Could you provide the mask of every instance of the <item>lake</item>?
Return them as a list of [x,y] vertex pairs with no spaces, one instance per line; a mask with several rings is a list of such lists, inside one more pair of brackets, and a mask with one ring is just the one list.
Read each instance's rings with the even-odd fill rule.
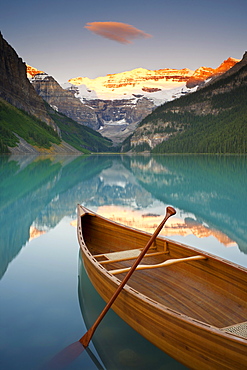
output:
[[[76,157],[70,156],[37,156],[0,156],[0,218],[1,222],[0,257],[0,369],[43,369],[56,354],[79,339],[92,324],[104,307],[104,303],[94,289],[87,277],[80,256],[76,233],[76,205],[80,203],[102,215],[134,227],[153,232],[164,214],[167,205],[174,206],[177,212],[161,233],[169,238],[182,242],[247,267],[247,157],[243,156],[178,155],[162,156],[93,155]],[[111,310],[102,321],[95,334],[89,348],[68,365],[67,369],[142,369],[184,369],[186,368],[148,342],[127,325]]]

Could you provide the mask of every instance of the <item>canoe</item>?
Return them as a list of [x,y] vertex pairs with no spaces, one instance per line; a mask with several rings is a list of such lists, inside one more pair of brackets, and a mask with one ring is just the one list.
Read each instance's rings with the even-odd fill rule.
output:
[[[191,369],[246,369],[247,355],[247,269],[198,249],[181,244],[162,237],[157,237],[138,267],[113,304],[112,309],[125,321],[144,337],[173,358]],[[107,219],[78,204],[78,213],[77,232],[84,266],[90,280],[97,291],[105,301],[109,301],[125,276],[127,272],[149,240],[151,235],[145,232],[130,228]]]

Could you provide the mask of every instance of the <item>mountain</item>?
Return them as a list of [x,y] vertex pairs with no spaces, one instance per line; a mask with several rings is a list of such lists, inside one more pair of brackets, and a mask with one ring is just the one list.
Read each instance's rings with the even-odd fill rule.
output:
[[36,70],[33,67],[27,66],[27,75],[31,76],[30,80],[37,93],[54,109],[72,119],[81,125],[87,126],[97,131],[102,135],[113,140],[116,145],[120,143],[133,132],[139,122],[149,114],[155,107],[152,101],[144,97],[132,97],[131,99],[113,100],[104,100],[98,99],[86,100],[82,100],[75,97],[75,88],[63,89],[54,78],[41,71]]
[[155,106],[152,101],[142,96],[132,96],[128,99],[105,100],[99,99],[82,99],[78,98],[78,92],[76,86],[71,86],[67,89],[63,89],[52,76],[47,75],[47,74],[27,65],[27,73],[33,86],[38,94],[50,105],[57,111],[64,114],[78,123],[89,127],[97,131],[104,136],[111,139],[116,145],[120,143],[133,132],[139,122],[150,113],[151,113]]
[[[112,150],[112,142],[108,139],[104,138],[92,129],[81,125],[55,110],[42,99],[37,93],[27,77],[27,72],[29,76],[37,74],[37,70],[31,67],[26,69],[26,65],[11,46],[5,41],[0,32],[0,153],[13,153],[17,154],[28,153],[36,154],[45,152],[46,153],[80,154],[80,152],[103,152]],[[61,88],[62,92],[68,95],[68,102],[74,99],[77,104],[78,100]],[[56,86],[54,80],[52,86]]]
[[132,136],[127,139],[123,146],[122,150],[142,151],[145,150],[162,153],[247,153],[247,53],[245,53],[243,59],[226,72],[213,77],[209,82],[195,92],[165,104],[159,107],[142,121]]
[[230,57],[221,64],[220,66],[215,69],[205,67],[201,67],[197,69],[189,79],[186,84],[187,88],[192,88],[196,86],[204,85],[204,83],[208,83],[210,79],[214,79],[219,76],[220,76],[230,69],[237,63],[241,60],[233,58]]
[[[177,132],[183,132],[185,127],[193,126],[195,120],[206,115],[216,116],[221,109],[210,103],[207,95],[207,104],[200,102],[193,107],[189,102],[188,109],[176,108],[177,102],[184,99],[201,95],[193,95],[196,90],[200,91],[211,85],[230,72],[240,63],[235,59],[229,58],[216,69],[202,67],[194,71],[185,68],[180,70],[167,68],[153,71],[140,68],[131,71],[99,77],[93,80],[86,78],[76,78],[61,86],[53,78],[42,71],[30,66],[26,66],[13,49],[0,35],[0,99],[0,151],[37,152],[45,150],[60,152],[72,151],[94,152],[117,151],[119,145],[123,140],[127,140],[122,149],[142,150],[143,146],[151,150],[166,139],[171,137],[175,138]],[[160,116],[157,128],[146,127],[145,118],[163,111],[163,102],[167,102],[166,108],[169,121],[164,124]],[[174,101],[175,106],[170,111],[173,115],[171,120],[168,116],[169,106]],[[187,112],[186,123],[180,116]],[[203,105],[203,112],[199,112]],[[140,129],[145,125],[145,130]],[[133,134],[132,139],[128,137]]]
[[143,68],[138,68],[133,70],[115,74],[109,74],[106,76],[90,79],[86,77],[79,77],[70,79],[67,84],[62,85],[66,88],[77,86],[77,96],[81,99],[101,99],[105,100],[116,99],[129,99],[133,97],[133,94],[151,99],[158,105],[176,96],[181,95],[181,90],[183,87],[186,92],[186,83],[193,74],[193,71],[186,68],[181,70],[173,69],[148,70]]
[[67,83],[60,85],[50,76],[41,71],[27,65],[27,74],[34,87],[40,96],[56,109],[79,123],[95,129],[104,136],[109,138],[117,145],[134,132],[138,124],[159,105],[167,101],[171,101],[197,89],[198,85],[202,85],[208,79],[219,75],[233,66],[239,60],[231,58],[229,58],[216,69],[201,67],[195,71],[185,68],[180,70],[167,68],[153,71],[142,68],[138,68],[133,70],[91,79],[84,77],[72,78]]
[[115,74],[108,74],[107,76],[90,79],[86,77],[79,77],[70,79],[67,84],[61,85],[65,88],[73,87],[77,97],[84,100],[91,99],[102,99],[106,100],[121,99],[129,99],[136,95],[152,99],[155,105],[159,105],[179,97],[191,91],[191,89],[203,83],[208,79],[219,75],[225,72],[236,64],[240,60],[232,58],[227,58],[220,66],[215,69],[205,67],[201,67],[194,71],[187,68],[181,69],[171,69],[167,68],[158,70],[149,70],[142,68],[138,68],[133,70]]

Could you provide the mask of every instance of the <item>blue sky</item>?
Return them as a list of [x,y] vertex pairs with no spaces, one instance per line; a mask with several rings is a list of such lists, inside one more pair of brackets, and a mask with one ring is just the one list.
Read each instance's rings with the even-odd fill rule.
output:
[[[80,76],[94,78],[108,74],[121,72],[140,67],[150,69],[175,68],[189,68],[193,70],[202,66],[215,68],[230,56],[241,59],[247,48],[247,0],[210,0],[206,1],[194,0],[126,0],[122,1],[102,0],[6,0],[0,4],[0,29],[3,36],[25,62],[52,75],[61,84],[69,79]],[[119,22],[127,24],[152,37],[132,39],[132,43],[123,43],[101,36],[84,27],[91,22]]]

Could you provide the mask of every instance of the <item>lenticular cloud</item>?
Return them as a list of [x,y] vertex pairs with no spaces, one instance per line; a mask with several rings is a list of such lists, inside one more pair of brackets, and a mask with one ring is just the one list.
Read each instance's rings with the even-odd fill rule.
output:
[[83,28],[86,28],[94,33],[106,38],[119,42],[119,43],[128,44],[132,43],[133,38],[134,39],[141,38],[148,38],[152,37],[152,36],[130,25],[124,23],[116,22],[90,22],[92,23],[87,23],[85,27]]

